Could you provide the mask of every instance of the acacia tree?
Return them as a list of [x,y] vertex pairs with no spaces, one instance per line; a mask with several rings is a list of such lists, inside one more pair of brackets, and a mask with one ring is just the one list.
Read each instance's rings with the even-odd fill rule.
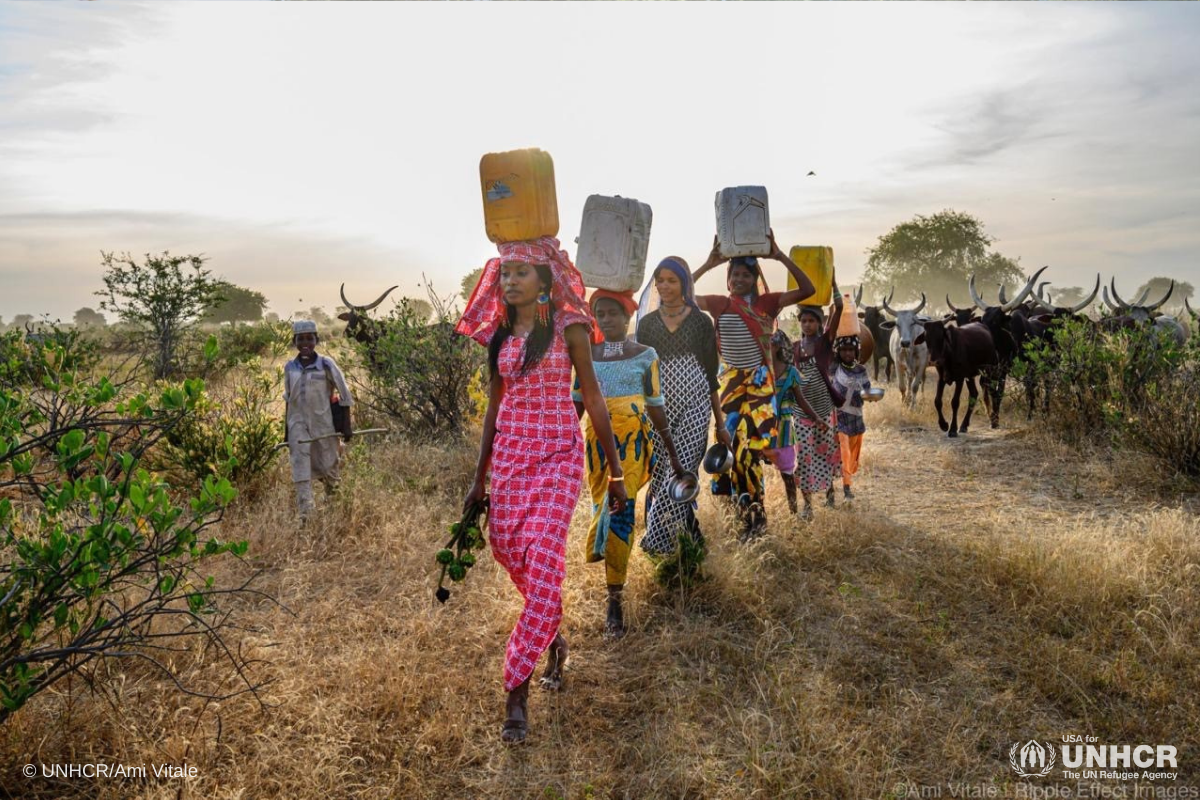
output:
[[[1182,310],[1185,299],[1191,300],[1194,296],[1194,287],[1190,282],[1159,276],[1150,279],[1144,283],[1134,292],[1132,297],[1125,297],[1125,290],[1118,285],[1123,299],[1130,303],[1149,290],[1147,303],[1154,303],[1159,301],[1171,287],[1174,279],[1174,287],[1168,301],[1164,306],[1164,311],[1170,311],[1177,312]],[[1194,308],[1194,303],[1189,303]]]
[[104,315],[89,307],[82,307],[75,312],[74,317],[74,323],[77,328],[104,327],[107,324]]
[[223,299],[205,314],[204,321],[219,323],[253,322],[262,320],[267,300],[262,293],[226,282],[219,282],[217,288]]
[[995,292],[998,283],[1011,288],[1023,284],[1025,279],[1017,261],[990,250],[995,240],[985,232],[981,221],[969,214],[948,209],[929,216],[919,215],[894,227],[879,239],[875,247],[868,249],[867,267],[864,276],[864,302],[886,294],[895,287],[894,305],[916,301],[924,291],[933,307],[941,307],[948,293],[956,304],[968,304],[967,282],[974,273],[978,289]]
[[480,267],[468,273],[462,280],[461,285],[461,296],[465,302],[470,300],[471,295],[482,277],[483,273],[484,267]]
[[103,279],[106,289],[95,293],[102,298],[100,308],[116,313],[122,321],[138,326],[148,335],[153,354],[155,378],[170,376],[176,369],[177,351],[186,331],[194,325],[205,312],[223,301],[222,282],[212,279],[209,271],[203,268],[205,259],[199,255],[173,256],[165,251],[159,256],[146,255],[145,264],[138,264],[130,254],[101,253],[105,272]]

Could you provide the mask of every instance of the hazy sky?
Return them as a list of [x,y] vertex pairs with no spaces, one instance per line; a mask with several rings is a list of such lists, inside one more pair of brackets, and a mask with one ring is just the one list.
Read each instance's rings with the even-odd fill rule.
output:
[[773,224],[781,244],[832,244],[843,283],[858,279],[868,247],[897,222],[950,207],[980,216],[1001,251],[1063,286],[1089,284],[1097,270],[1131,290],[1150,274],[1168,274],[1200,285],[1200,12],[1196,4],[538,3],[97,3],[0,3],[0,316],[44,312],[67,319],[79,306],[97,304],[101,250],[208,254],[213,273],[264,292],[277,313],[337,304],[342,280],[352,301],[365,302],[393,283],[414,296],[423,270],[444,295],[494,251],[483,230],[477,163],[483,153],[536,145],[555,157],[563,241],[572,255],[584,199],[592,192],[636,197],[654,207],[650,261],[675,253],[698,265],[712,240],[714,192],[732,184],[763,184],[769,188]]

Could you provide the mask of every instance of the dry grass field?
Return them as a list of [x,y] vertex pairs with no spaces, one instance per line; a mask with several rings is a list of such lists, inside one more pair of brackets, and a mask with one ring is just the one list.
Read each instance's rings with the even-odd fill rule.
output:
[[[344,487],[307,530],[295,530],[284,458],[262,496],[226,515],[228,535],[250,539],[247,564],[226,560],[218,581],[262,570],[257,586],[281,602],[241,603],[242,645],[257,657],[265,709],[247,695],[220,704],[189,697],[136,664],[110,663],[94,689],[79,679],[38,696],[0,729],[0,796],[27,798],[901,798],[920,785],[987,784],[1011,791],[1020,780],[1007,763],[1012,742],[1079,734],[1112,744],[1174,744],[1180,756],[1178,785],[1200,783],[1200,527],[1196,489],[1165,476],[1145,457],[1068,449],[1010,413],[999,431],[978,416],[969,435],[950,441],[939,431],[928,394],[915,414],[902,410],[894,387],[882,404],[869,408],[864,470],[852,507],[822,508],[809,526],[788,515],[777,476],[770,476],[770,535],[748,547],[736,543],[711,496],[701,495],[701,519],[711,544],[706,583],[686,591],[660,589],[648,562],[637,553],[626,597],[631,634],[615,644],[601,639],[605,591],[602,565],[582,561],[589,509],[581,503],[571,532],[564,629],[573,646],[565,693],[532,692],[530,740],[518,749],[500,745],[502,650],[520,603],[504,572],[486,555],[445,607],[436,606],[434,556],[458,510],[474,461],[474,442],[415,448],[393,441],[356,442]],[[23,764],[72,763],[195,765],[196,779],[128,781],[24,779]],[[219,661],[200,652],[174,663],[192,685],[214,691],[226,677]]]

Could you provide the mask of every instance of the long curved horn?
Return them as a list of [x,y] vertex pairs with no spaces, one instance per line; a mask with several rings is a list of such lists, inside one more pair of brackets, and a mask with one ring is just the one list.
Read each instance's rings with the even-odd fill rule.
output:
[[1043,272],[1049,268],[1049,264],[1039,269],[1027,282],[1023,289],[1009,303],[1001,305],[1002,310],[1006,312],[1010,312],[1023,302],[1031,292],[1036,282]]
[[855,292],[854,299],[854,303],[856,308],[861,307],[863,288],[861,284],[857,288]]
[[1095,300],[1096,296],[1100,289],[1101,278],[1098,272],[1096,279],[1096,284],[1091,294],[1083,301],[1070,309],[1070,314],[1076,314],[1080,313],[1090,304]]
[[952,312],[957,313],[960,311],[952,302],[947,293],[946,298],[946,303],[948,307]]
[[998,297],[999,303],[1002,307],[1007,304],[1006,293],[1005,286],[1002,284],[998,284]]
[[398,287],[398,285],[390,288],[384,292],[373,302],[362,306],[353,305],[345,298],[344,291],[344,284],[342,284],[341,297],[346,306],[359,312],[363,312],[371,310],[375,308],[393,291]]
[[1102,294],[1103,302],[1108,306],[1112,314],[1117,315],[1121,314],[1122,310],[1111,302],[1108,292],[1108,287],[1103,287]]
[[981,311],[986,311],[988,307],[979,295],[975,286],[975,277],[972,273],[968,284],[969,292],[973,301]]
[[883,298],[881,301],[881,308],[893,316],[897,316],[895,311],[889,306],[889,301],[894,295],[894,286],[893,286],[887,298]]
[[1144,306],[1149,296],[1151,289],[1148,285],[1142,293],[1135,301],[1132,305],[1139,306]]
[[1162,299],[1155,304],[1148,306],[1146,306],[1147,310],[1151,312],[1156,311],[1167,302],[1173,291],[1175,284],[1173,278],[1167,292]]
[[1121,310],[1124,311],[1129,309],[1130,305],[1121,299],[1115,287],[1115,275],[1111,280],[1110,286],[1112,294],[1112,298],[1116,300],[1119,305]]
[[1184,307],[1189,315],[1193,320],[1200,321],[1200,312],[1197,312],[1190,307],[1188,300],[1185,296],[1184,303]]
[[921,310],[925,307],[926,303],[926,296],[923,291],[921,294],[921,302],[913,311],[914,314],[920,313]]
[[1034,297],[1030,298],[1034,305],[1051,314],[1056,313],[1056,310],[1049,296],[1043,297],[1041,292],[1041,288],[1040,286],[1038,292]]

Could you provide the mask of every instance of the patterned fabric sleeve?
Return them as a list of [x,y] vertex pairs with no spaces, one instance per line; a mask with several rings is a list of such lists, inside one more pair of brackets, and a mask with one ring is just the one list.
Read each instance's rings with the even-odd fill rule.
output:
[[643,355],[647,362],[645,372],[643,377],[644,383],[643,393],[646,407],[663,407],[665,402],[661,392],[659,369],[659,360],[653,348],[649,348]]
[[697,357],[704,369],[710,392],[719,392],[719,382],[718,378],[719,366],[719,355],[716,340],[715,329],[711,320],[704,315],[692,313],[696,316],[695,328],[697,333],[696,351]]

